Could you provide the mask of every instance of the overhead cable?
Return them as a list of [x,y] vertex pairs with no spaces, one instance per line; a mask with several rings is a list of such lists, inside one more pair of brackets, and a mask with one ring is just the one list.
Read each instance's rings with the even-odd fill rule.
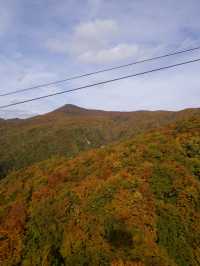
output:
[[107,68],[92,72],[65,78],[66,79],[62,79],[46,83],[41,84],[34,86],[22,89],[14,90],[10,92],[1,93],[0,96],[1,97],[12,95],[20,93],[37,89],[50,86],[59,84],[72,80],[81,79],[79,78],[87,77],[98,74],[115,70],[124,68],[135,65],[147,62],[153,61],[164,58],[181,54],[198,50],[200,50],[200,46],[192,48],[169,53],[162,55],[138,61],[132,62],[127,64],[121,65],[114,67]]
[[111,83],[122,80],[139,76],[144,75],[155,72],[172,68],[178,67],[184,65],[193,63],[198,62],[200,61],[200,58],[192,60],[179,63],[162,67],[150,70],[143,72],[141,72],[134,74],[123,76],[116,78],[103,81],[96,83],[90,84],[72,89],[66,90],[60,92],[49,94],[42,96],[25,100],[5,105],[0,106],[0,110],[1,109],[8,107],[14,106],[30,102],[51,97],[58,95],[64,94],[84,89],[89,88],[100,85]]

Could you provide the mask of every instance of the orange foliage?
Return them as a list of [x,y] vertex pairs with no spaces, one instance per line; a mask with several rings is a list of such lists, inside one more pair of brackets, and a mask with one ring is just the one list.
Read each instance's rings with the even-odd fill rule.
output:
[[124,262],[121,260],[117,260],[119,261],[113,261],[111,264],[111,266],[145,266],[145,264],[144,263],[139,261],[140,262]]

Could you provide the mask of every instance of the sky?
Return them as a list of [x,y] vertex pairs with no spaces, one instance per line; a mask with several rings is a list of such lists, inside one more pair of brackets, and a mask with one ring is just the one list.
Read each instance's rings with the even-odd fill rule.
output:
[[[43,83],[119,65],[179,50],[200,46],[200,20],[199,16],[200,0],[122,0],[4,0],[0,0],[0,94],[37,85]],[[0,117],[7,118],[24,118],[49,112],[66,104],[73,104],[88,108],[125,111],[144,110],[180,110],[186,108],[200,107],[200,81],[199,77],[200,61],[190,65],[116,82],[50,98],[11,107],[0,110]],[[7,104],[73,88],[118,77],[148,70],[193,59],[200,58],[200,50],[194,52],[118,70],[67,82],[59,85],[41,88],[31,91],[4,97],[0,97],[0,105]]]

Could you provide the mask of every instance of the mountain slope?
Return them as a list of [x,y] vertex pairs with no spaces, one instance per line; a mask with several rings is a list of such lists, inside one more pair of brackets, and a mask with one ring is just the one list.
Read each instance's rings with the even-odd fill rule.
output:
[[16,119],[10,120],[0,121],[0,176],[4,176],[9,171],[13,169],[18,169],[49,158],[56,155],[61,157],[61,155],[70,157],[75,155],[82,151],[102,146],[112,142],[122,140],[141,132],[173,122],[177,120],[200,114],[200,109],[190,109],[179,112],[167,112],[163,111],[151,112],[146,111],[132,112],[109,112],[94,110],[89,110],[71,105],[67,105],[51,113],[25,120]]
[[64,158],[55,158],[32,166],[26,169],[12,173],[0,182],[0,260],[2,265],[35,265],[122,265],[145,266],[198,266],[200,262],[200,119],[198,117],[187,120],[182,120],[173,125],[142,134],[121,143],[83,153],[71,160]]

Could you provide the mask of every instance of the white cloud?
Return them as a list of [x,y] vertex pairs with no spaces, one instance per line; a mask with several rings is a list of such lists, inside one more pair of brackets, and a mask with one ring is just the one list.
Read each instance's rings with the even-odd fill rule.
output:
[[133,43],[121,43],[119,40],[122,32],[120,27],[116,21],[109,19],[104,20],[96,20],[84,23],[80,23],[79,25],[75,26],[73,32],[71,36],[64,36],[53,39],[48,39],[45,45],[52,52],[57,53],[61,53],[70,54],[83,63],[101,64],[108,63],[118,62],[130,58],[135,59],[140,58],[147,53],[147,49],[142,47],[137,44]]
[[75,27],[75,29],[73,35],[71,39],[71,49],[73,53],[79,54],[87,51],[94,50],[102,49],[111,43],[119,33],[120,31],[119,27],[116,21],[112,20],[94,20],[96,21],[92,21],[85,23],[83,23]]
[[106,63],[115,62],[130,58],[134,58],[135,59],[142,55],[143,53],[139,46],[138,45],[120,44],[111,48],[99,50],[100,51],[89,51],[84,53],[79,56],[79,60],[80,60],[87,63],[95,63],[102,64]]
[[119,33],[119,28],[116,22],[112,20],[97,20],[84,23],[80,23],[79,25],[75,26],[72,34],[64,35],[63,34],[54,38],[50,38],[46,41],[45,45],[49,51],[57,53],[66,53],[68,52],[72,54],[79,55],[84,52],[96,50],[101,49],[107,46]]
[[104,20],[97,20],[81,23],[75,26],[72,34],[67,36],[60,36],[56,38],[48,39],[45,44],[49,51],[56,53],[67,53],[74,56],[84,62],[91,63],[101,63],[100,57],[105,56],[105,62],[113,61],[113,57],[116,56],[117,60],[121,59],[122,55],[120,56],[121,51],[125,53],[125,59],[127,56],[127,54],[132,54],[136,47],[132,47],[126,44],[122,44],[116,45],[112,48],[112,44],[120,34],[120,28],[116,21],[109,19]]

